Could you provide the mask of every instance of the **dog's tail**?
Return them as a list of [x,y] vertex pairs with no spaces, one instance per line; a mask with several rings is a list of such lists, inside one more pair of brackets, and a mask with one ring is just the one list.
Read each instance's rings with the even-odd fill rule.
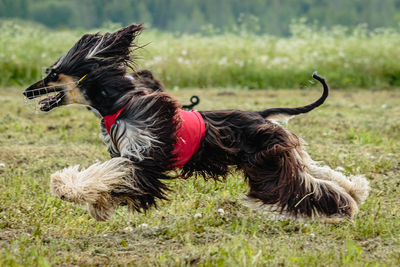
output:
[[312,76],[315,79],[320,82],[323,86],[323,93],[321,97],[316,101],[308,105],[300,107],[292,108],[274,108],[263,110],[258,113],[266,119],[271,119],[275,117],[284,116],[292,116],[300,114],[306,113],[322,105],[328,96],[329,90],[329,88],[325,81],[325,79],[319,76],[318,76],[316,72],[314,72]]

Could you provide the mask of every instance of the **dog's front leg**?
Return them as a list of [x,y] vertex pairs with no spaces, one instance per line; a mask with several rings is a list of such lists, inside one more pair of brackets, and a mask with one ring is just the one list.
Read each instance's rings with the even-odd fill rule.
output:
[[147,209],[156,205],[156,199],[166,199],[163,193],[169,189],[160,179],[169,179],[171,178],[155,167],[144,167],[140,163],[135,164],[130,160],[124,157],[117,157],[102,163],[97,163],[92,165],[86,169],[79,171],[79,165],[62,170],[55,173],[51,176],[51,189],[52,193],[63,200],[82,205],[87,204],[90,214],[97,220],[102,221],[106,221],[114,214],[115,208],[119,205],[127,205],[129,209],[138,211]]
[[51,189],[52,193],[63,200],[82,205],[87,204],[91,214],[96,220],[103,221],[108,220],[113,214],[116,207],[121,203],[121,199],[112,195],[117,192],[130,190],[130,192],[141,191],[134,182],[134,179],[130,178],[135,175],[135,167],[130,160],[122,157],[117,157],[102,163],[96,163],[83,170],[79,170],[79,165],[66,168],[51,175]]

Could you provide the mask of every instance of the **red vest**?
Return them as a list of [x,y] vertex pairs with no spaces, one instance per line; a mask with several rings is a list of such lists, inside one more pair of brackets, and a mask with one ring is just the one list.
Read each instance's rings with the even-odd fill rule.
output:
[[[178,111],[178,115],[180,118],[180,123],[178,126],[176,134],[177,140],[174,148],[173,153],[178,155],[175,159],[174,167],[179,168],[185,165],[190,159],[198,150],[200,147],[200,143],[205,134],[205,124],[203,119],[201,115],[198,111],[186,111],[179,109]],[[107,130],[109,134],[112,126],[122,111],[125,107],[124,107],[115,113],[115,114],[104,116],[104,123]]]

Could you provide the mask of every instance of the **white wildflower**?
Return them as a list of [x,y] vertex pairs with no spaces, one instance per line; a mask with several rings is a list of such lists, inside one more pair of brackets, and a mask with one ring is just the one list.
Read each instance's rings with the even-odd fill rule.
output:
[[236,64],[241,67],[245,66],[244,65],[244,62],[241,60],[235,60],[235,64]]
[[125,232],[132,232],[133,230],[134,229],[130,226],[126,227],[124,229]]
[[5,163],[1,162],[0,165],[0,167],[5,167]]
[[289,62],[289,58],[287,57],[278,57],[274,58],[271,62],[270,61],[271,65],[281,65],[285,63],[288,63]]
[[263,65],[264,64],[268,61],[268,56],[266,55],[264,55],[260,57],[260,61]]
[[381,107],[382,109],[386,109],[387,108],[387,104],[383,104]]
[[146,228],[149,226],[147,225],[149,224],[143,223],[138,226],[141,228]]
[[153,59],[153,60],[158,62],[162,60],[162,57],[160,56],[155,56]]
[[228,58],[224,57],[220,59],[218,63],[220,65],[226,65],[227,63],[227,59]]
[[194,216],[195,219],[203,217],[202,216],[202,214],[200,213],[196,213]]
[[222,216],[225,214],[225,213],[224,209],[220,208],[216,211]]
[[164,59],[160,56],[155,56],[154,58],[153,56],[152,62],[151,60],[150,65],[154,65],[162,61]]

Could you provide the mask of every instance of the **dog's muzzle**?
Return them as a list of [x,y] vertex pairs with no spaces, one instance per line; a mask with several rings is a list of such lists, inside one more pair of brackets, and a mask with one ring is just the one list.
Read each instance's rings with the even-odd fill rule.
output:
[[38,111],[38,110],[42,111],[47,112],[58,106],[60,106],[65,96],[65,93],[71,91],[70,89],[64,89],[63,86],[68,84],[62,84],[54,86],[43,86],[45,85],[43,81],[39,81],[28,88],[22,93],[25,97],[25,104],[31,107],[34,111]]

